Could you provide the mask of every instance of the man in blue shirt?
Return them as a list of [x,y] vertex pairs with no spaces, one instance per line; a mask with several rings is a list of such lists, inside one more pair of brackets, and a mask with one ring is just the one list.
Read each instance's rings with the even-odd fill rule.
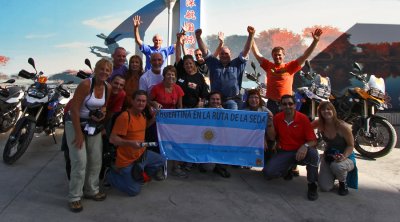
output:
[[162,43],[163,40],[161,36],[157,34],[152,38],[154,45],[152,46],[144,44],[140,37],[139,31],[139,27],[142,22],[140,18],[140,16],[136,15],[133,19],[134,29],[135,41],[138,45],[142,53],[145,54],[146,58],[146,62],[145,71],[149,70],[151,67],[150,59],[151,55],[152,54],[156,52],[160,53],[163,57],[164,62],[162,66],[162,70],[166,65],[168,56],[174,53],[175,48],[175,44],[168,47],[161,47]]
[[231,52],[229,48],[225,46],[222,47],[219,53],[219,59],[212,55],[210,53],[207,47],[204,43],[201,37],[202,31],[201,29],[197,29],[195,32],[198,45],[203,54],[206,55],[205,58],[206,63],[209,68],[211,89],[213,91],[217,91],[221,92],[224,97],[225,102],[223,104],[224,108],[229,109],[239,109],[242,103],[242,99],[240,93],[243,75],[251,46],[254,39],[255,30],[252,26],[248,26],[247,29],[249,35],[243,50],[238,57],[231,60]]

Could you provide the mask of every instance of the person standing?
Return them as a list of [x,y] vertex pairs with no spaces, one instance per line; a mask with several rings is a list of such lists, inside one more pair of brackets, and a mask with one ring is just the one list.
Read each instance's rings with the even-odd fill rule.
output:
[[295,110],[295,98],[291,95],[283,95],[280,102],[282,111],[276,114],[273,119],[273,126],[271,129],[270,136],[277,141],[276,154],[271,157],[269,161],[266,162],[263,170],[264,176],[268,179],[284,176],[291,171],[293,164],[306,165],[307,171],[308,191],[307,195],[309,200],[314,200],[318,199],[317,187],[318,175],[318,170],[319,156],[318,152],[314,147],[316,144],[316,137],[310,122],[307,116]]
[[70,109],[69,115],[66,119],[65,124],[65,129],[66,139],[69,149],[69,155],[71,162],[71,172],[69,184],[69,209],[74,212],[79,212],[83,209],[81,201],[82,196],[85,195],[86,198],[101,201],[106,198],[106,194],[99,190],[99,176],[102,164],[102,151],[101,122],[105,116],[106,104],[109,94],[105,93],[111,91],[111,86],[105,82],[112,72],[112,63],[106,59],[101,59],[96,63],[94,71],[94,77],[82,81],[78,86],[72,99],[72,105]]
[[141,52],[145,55],[146,59],[146,63],[145,70],[146,71],[150,70],[152,65],[150,61],[151,61],[151,55],[156,52],[161,54],[162,56],[163,62],[160,68],[164,68],[167,64],[167,59],[169,55],[173,54],[175,49],[175,45],[173,45],[166,47],[162,47],[162,43],[163,41],[162,37],[158,34],[154,35],[152,40],[153,42],[153,46],[148,45],[144,44],[140,37],[139,29],[140,25],[142,22],[140,16],[136,15],[133,19],[134,31],[135,41],[138,46],[139,46]]
[[113,63],[113,71],[109,78],[108,77],[108,82],[112,82],[111,81],[115,75],[119,75],[125,77],[125,75],[128,69],[125,65],[126,61],[127,52],[126,51],[123,47],[117,47],[112,55]]
[[252,51],[255,57],[259,63],[266,73],[267,82],[267,92],[266,96],[268,100],[267,104],[267,108],[271,110],[274,115],[279,111],[279,101],[283,95],[292,95],[292,89],[294,74],[300,71],[301,67],[307,59],[310,56],[317,45],[322,34],[322,29],[317,29],[311,33],[313,38],[313,42],[311,44],[300,57],[295,60],[285,63],[285,49],[279,46],[273,48],[271,54],[274,62],[272,62],[264,58],[259,51],[257,46],[255,42],[253,42],[252,47]]
[[251,26],[246,27],[249,34],[243,50],[238,57],[232,60],[231,57],[231,52],[229,48],[225,46],[222,47],[219,53],[219,59],[211,55],[208,49],[201,38],[202,30],[198,28],[195,32],[197,41],[200,49],[205,56],[205,60],[210,72],[210,82],[212,91],[217,91],[221,92],[224,97],[225,101],[223,104],[225,108],[230,109],[238,109],[242,104],[240,92],[241,87],[242,83],[243,75],[248,57],[249,51],[254,39],[255,29]]
[[152,88],[156,85],[163,81],[162,69],[163,59],[161,53],[153,53],[150,58],[150,61],[152,65],[151,69],[146,71],[140,78],[139,83],[139,89],[148,92],[149,95],[150,93]]

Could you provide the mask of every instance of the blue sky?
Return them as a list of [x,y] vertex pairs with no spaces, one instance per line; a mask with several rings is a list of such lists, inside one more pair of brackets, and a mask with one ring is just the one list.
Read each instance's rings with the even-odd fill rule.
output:
[[[53,74],[69,69],[84,69],[83,59],[89,58],[94,62],[98,59],[90,53],[89,46],[104,46],[103,40],[95,36],[101,33],[108,34],[123,21],[136,11],[152,1],[150,0],[73,0],[65,1],[55,0],[51,1],[47,0],[0,0],[0,25],[1,29],[0,42],[0,54],[11,58],[5,66],[0,66],[0,73],[15,74],[22,68],[31,70],[27,62],[28,57],[33,57],[39,69],[49,74]],[[259,31],[274,28],[285,28],[300,33],[303,28],[314,25],[330,25],[345,31],[356,23],[367,23],[400,24],[400,0],[344,0],[328,1],[306,0],[299,1],[291,0],[282,1],[260,0],[243,1],[227,0],[202,0],[202,26],[205,35],[214,34],[222,30],[226,35],[239,34],[246,34],[246,25],[252,25]],[[165,9],[154,21],[146,34],[145,43],[154,33],[160,33],[167,39],[167,13]],[[134,53],[134,39],[125,39],[118,43]]]

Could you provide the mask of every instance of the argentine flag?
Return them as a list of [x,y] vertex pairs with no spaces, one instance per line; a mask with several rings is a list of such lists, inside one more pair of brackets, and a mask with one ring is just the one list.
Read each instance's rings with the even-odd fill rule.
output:
[[161,151],[168,159],[196,163],[214,163],[236,165],[261,167],[264,163],[264,137],[267,124],[267,113],[237,110],[229,110],[213,108],[203,108],[201,109],[173,109],[161,110],[158,112],[156,122],[159,141]]

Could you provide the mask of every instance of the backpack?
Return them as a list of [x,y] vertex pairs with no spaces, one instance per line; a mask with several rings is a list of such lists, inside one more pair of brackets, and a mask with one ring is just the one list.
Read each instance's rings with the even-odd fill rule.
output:
[[102,157],[103,164],[102,162],[103,167],[111,167],[115,161],[116,157],[116,152],[117,146],[109,142],[109,138],[111,134],[113,128],[115,124],[116,120],[122,113],[127,112],[128,114],[128,124],[130,121],[130,115],[129,111],[125,110],[122,110],[122,111],[115,113],[110,120],[110,124],[107,124],[106,134],[103,138],[103,159]]

